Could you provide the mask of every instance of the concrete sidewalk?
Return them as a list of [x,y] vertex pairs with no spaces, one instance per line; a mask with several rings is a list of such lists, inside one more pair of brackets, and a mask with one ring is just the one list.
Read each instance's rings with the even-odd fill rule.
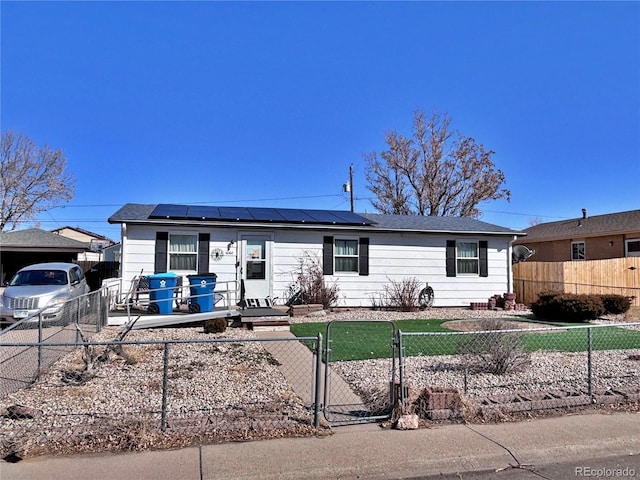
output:
[[5,480],[65,480],[81,478],[112,480],[155,480],[272,479],[386,479],[417,478],[443,474],[460,474],[459,478],[469,478],[473,472],[501,472],[499,478],[540,478],[530,471],[538,465],[563,464],[567,471],[554,478],[575,478],[574,465],[586,467],[595,466],[595,459],[625,458],[626,464],[635,467],[635,476],[640,477],[640,414],[626,413],[601,414],[587,413],[521,422],[484,425],[448,425],[411,431],[384,430],[374,424],[335,428],[331,436],[313,438],[286,438],[251,442],[208,445],[177,450],[119,454],[100,454],[28,459],[14,464],[0,462],[0,479]]
[[[279,368],[296,394],[301,398],[306,406],[311,406],[314,402],[314,393],[315,365],[313,353],[301,342],[295,341],[297,337],[288,331],[256,331],[256,338],[267,339],[291,339],[292,341],[271,342],[267,341],[263,343],[264,348],[272,354],[279,362]],[[332,375],[331,384],[331,391],[329,397],[333,404],[347,405],[364,407],[362,399],[352,391],[351,387],[338,375]],[[325,372],[325,364],[321,362],[320,369],[320,405],[324,401]]]

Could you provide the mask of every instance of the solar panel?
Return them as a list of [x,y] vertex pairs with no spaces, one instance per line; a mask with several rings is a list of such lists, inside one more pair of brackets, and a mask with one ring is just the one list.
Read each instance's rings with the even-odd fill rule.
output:
[[315,223],[328,224],[333,224],[340,221],[340,219],[334,215],[333,215],[331,211],[325,210],[304,210],[305,213],[311,217],[312,217]]
[[276,221],[282,222],[286,219],[281,215],[280,215],[276,209],[270,208],[248,208],[249,212],[254,220],[271,221],[269,222]]
[[208,206],[189,206],[187,213],[188,218],[193,219],[219,219],[220,215],[218,207]]
[[359,215],[353,212],[347,211],[332,211],[332,214],[336,216],[339,220],[338,224],[339,223],[352,224],[359,224],[370,225],[373,223],[366,218]]
[[220,214],[219,219],[234,220],[252,220],[252,216],[250,214],[248,209],[243,207],[219,207],[219,212]]
[[302,210],[298,209],[277,209],[278,213],[284,218],[286,222],[299,223],[313,223],[314,219],[307,214]]
[[165,204],[158,204],[148,218],[187,218],[187,213],[188,207],[183,205]]
[[298,223],[352,225],[372,225],[371,221],[357,214],[347,211],[277,208],[259,208],[203,206],[199,205],[193,206],[169,204],[158,204],[148,218],[163,219],[219,220],[234,221],[257,222]]

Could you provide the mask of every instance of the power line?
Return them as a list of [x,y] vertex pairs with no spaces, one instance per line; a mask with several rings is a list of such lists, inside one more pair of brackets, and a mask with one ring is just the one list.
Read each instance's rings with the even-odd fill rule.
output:
[[[340,197],[342,196],[339,194],[330,194],[326,195],[303,196],[289,197],[281,197],[257,199],[224,200],[214,201],[182,201],[181,203],[192,205],[211,204],[225,204],[232,203],[255,202],[277,201],[321,198]],[[120,207],[124,204],[86,204],[82,205],[65,205],[53,207],[49,210],[55,209],[76,208],[87,208],[110,207]]]

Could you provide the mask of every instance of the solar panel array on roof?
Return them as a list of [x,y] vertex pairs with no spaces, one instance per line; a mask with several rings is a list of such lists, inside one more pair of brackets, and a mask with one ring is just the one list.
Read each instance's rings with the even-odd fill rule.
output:
[[289,223],[331,224],[344,225],[372,225],[374,222],[353,212],[345,211],[272,208],[218,207],[214,206],[192,206],[168,204],[158,204],[149,216],[150,219],[199,220],[218,220],[256,222]]

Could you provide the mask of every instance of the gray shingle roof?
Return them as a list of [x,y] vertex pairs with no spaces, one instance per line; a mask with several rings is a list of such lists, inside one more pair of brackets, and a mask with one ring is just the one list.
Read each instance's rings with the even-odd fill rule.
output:
[[113,214],[107,221],[110,223],[137,222],[147,220],[155,208],[157,204],[132,204],[130,203],[125,205]]
[[549,240],[580,237],[605,235],[613,233],[625,233],[640,232],[640,210],[633,210],[631,211],[575,218],[574,219],[543,223],[530,227],[524,230],[527,234],[526,240],[530,241]]
[[[411,215],[391,215],[360,213],[358,214],[376,223],[372,226],[362,228],[373,230],[398,231],[445,232],[516,235],[522,235],[522,232],[480,221],[472,218],[454,217],[430,217]],[[149,217],[155,208],[156,204],[126,204],[108,219],[109,223],[159,223],[150,219]]]
[[3,250],[9,250],[16,247],[23,248],[53,248],[71,251],[85,251],[88,247],[86,243],[82,242],[59,235],[41,229],[34,228],[9,232],[0,232],[0,248]]
[[380,229],[393,230],[402,230],[436,232],[495,233],[508,234],[517,234],[521,232],[487,223],[473,218],[461,217],[442,217],[434,216],[402,215],[368,214],[360,214],[376,223],[375,227]]

